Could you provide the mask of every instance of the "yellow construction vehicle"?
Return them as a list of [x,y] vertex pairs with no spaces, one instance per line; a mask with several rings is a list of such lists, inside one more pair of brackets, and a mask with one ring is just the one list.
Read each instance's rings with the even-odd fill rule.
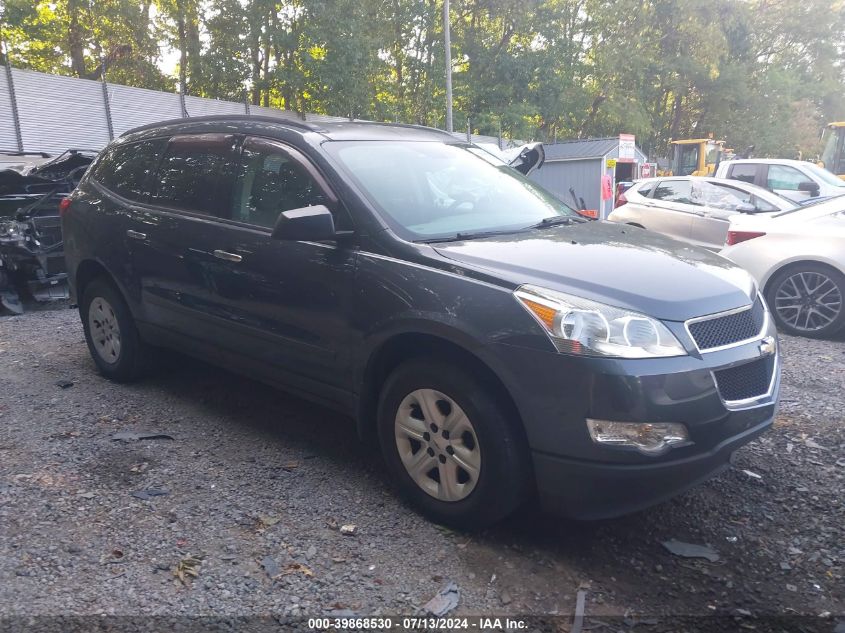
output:
[[724,141],[717,141],[711,138],[697,139],[674,140],[670,143],[672,152],[671,161],[671,174],[678,176],[712,176],[720,160],[724,160]]
[[824,134],[827,137],[824,150],[821,157],[821,166],[825,167],[827,170],[845,180],[845,121],[842,122],[834,122],[827,125]]

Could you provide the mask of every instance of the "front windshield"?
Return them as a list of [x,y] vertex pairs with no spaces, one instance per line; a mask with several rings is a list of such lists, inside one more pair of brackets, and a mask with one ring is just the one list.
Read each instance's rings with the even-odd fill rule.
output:
[[820,167],[814,163],[808,163],[803,166],[820,180],[831,186],[845,188],[845,181],[833,174],[827,170]]
[[469,145],[419,141],[334,141],[323,145],[382,214],[385,220],[401,237],[411,240],[436,240],[480,233],[518,231],[554,217],[578,217],[577,213],[537,185],[481,149]]
[[679,173],[674,175],[686,176],[694,173],[699,167],[699,146],[696,144],[682,144],[677,146],[680,154],[679,167]]

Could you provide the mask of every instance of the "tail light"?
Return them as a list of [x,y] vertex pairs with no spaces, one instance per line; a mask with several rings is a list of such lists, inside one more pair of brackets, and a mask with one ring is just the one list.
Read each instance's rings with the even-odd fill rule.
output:
[[752,239],[766,235],[766,232],[750,231],[736,231],[730,230],[727,235],[726,244],[728,246],[732,246]]
[[71,201],[69,197],[66,197],[61,200],[59,204],[58,211],[59,209],[59,215],[63,217],[69,210],[71,205]]
[[618,195],[616,200],[615,207],[616,208],[617,208],[627,203],[628,201],[626,197],[624,192]]

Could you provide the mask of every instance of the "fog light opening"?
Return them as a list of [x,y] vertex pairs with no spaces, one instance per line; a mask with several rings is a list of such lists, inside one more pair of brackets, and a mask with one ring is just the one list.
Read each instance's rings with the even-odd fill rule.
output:
[[633,448],[646,455],[660,455],[673,448],[690,443],[688,433],[685,425],[680,423],[641,423],[621,422],[587,419],[587,426],[591,437],[594,442],[601,445],[624,448]]

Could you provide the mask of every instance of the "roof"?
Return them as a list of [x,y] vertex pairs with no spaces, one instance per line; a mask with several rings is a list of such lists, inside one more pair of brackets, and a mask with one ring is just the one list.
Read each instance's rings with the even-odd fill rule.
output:
[[810,161],[792,159],[770,158],[737,158],[727,161],[723,161],[722,164],[741,164],[748,163],[771,164],[776,164],[796,166],[804,166],[812,162]]
[[265,132],[270,128],[293,130],[303,133],[313,132],[333,140],[453,140],[453,137],[444,131],[423,126],[353,121],[331,122],[306,122],[294,119],[255,115],[216,115],[210,116],[173,119],[146,125],[129,130],[121,136],[127,136],[156,130],[167,129],[168,133],[195,132],[201,130],[207,132],[226,132],[241,131],[255,133],[260,130]]
[[724,178],[719,178],[712,176],[672,176],[667,175],[634,180],[637,184],[641,183],[652,182],[667,180],[679,180],[701,182],[710,182],[718,184],[727,184],[733,186],[739,183],[739,187],[746,186],[758,189],[760,188],[756,185],[742,181],[729,180]]
[[550,144],[544,144],[544,148],[546,155],[546,161],[578,159],[589,159],[602,158],[619,146],[619,137],[613,137],[611,138],[606,138],[566,141]]
[[644,179],[639,179],[635,181],[635,186],[661,181],[678,180],[694,182],[706,182],[725,186],[741,190],[758,196],[782,209],[791,208],[797,204],[790,200],[757,185],[743,181],[709,176],[663,176]]

